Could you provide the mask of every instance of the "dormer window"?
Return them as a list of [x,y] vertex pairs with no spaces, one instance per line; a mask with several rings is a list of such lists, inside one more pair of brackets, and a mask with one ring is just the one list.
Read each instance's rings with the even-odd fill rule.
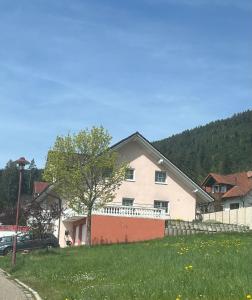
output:
[[220,192],[222,193],[226,193],[227,189],[227,186],[226,185],[222,185],[220,188]]
[[212,186],[212,193],[225,193],[227,190],[227,186],[225,185],[218,185],[216,184]]

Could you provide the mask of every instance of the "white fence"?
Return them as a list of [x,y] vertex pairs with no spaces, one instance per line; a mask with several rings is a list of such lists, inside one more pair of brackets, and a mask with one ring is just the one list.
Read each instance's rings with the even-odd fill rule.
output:
[[223,223],[233,224],[244,225],[249,226],[251,230],[252,228],[252,207],[246,207],[242,208],[230,210],[226,210],[217,212],[203,214],[203,221],[212,220],[217,221]]

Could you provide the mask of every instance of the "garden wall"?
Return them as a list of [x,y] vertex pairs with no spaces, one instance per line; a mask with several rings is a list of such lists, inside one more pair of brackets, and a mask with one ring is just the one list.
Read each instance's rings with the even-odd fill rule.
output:
[[92,244],[103,244],[120,243],[141,241],[155,239],[164,237],[165,229],[165,221],[160,219],[135,218],[129,217],[110,216],[92,215]]
[[216,212],[211,213],[203,214],[203,221],[212,220],[214,220],[223,223],[233,224],[244,225],[249,226],[251,230],[252,228],[252,207],[246,207],[242,208],[230,210],[227,210]]

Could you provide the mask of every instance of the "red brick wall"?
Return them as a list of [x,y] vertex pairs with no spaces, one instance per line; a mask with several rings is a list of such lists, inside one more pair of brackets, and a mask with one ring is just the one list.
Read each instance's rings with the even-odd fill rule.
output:
[[92,230],[91,234],[92,240],[92,244],[104,244],[117,243],[130,242],[141,241],[159,238],[163,238],[165,229],[165,220],[160,220],[143,218],[121,217],[92,215]]

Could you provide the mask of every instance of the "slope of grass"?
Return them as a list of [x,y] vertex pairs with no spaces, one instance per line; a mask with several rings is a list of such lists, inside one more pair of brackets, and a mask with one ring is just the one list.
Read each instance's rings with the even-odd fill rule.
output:
[[132,244],[101,246],[90,248],[79,247],[73,248],[53,250],[49,252],[39,251],[25,255],[19,254],[17,258],[17,265],[15,269],[10,269],[10,257],[0,258],[0,267],[8,271],[13,275],[37,290],[43,298],[52,300],[95,299],[194,299],[248,299],[252,293],[252,234],[220,234],[218,235],[202,235],[183,237],[171,237],[161,240]]

